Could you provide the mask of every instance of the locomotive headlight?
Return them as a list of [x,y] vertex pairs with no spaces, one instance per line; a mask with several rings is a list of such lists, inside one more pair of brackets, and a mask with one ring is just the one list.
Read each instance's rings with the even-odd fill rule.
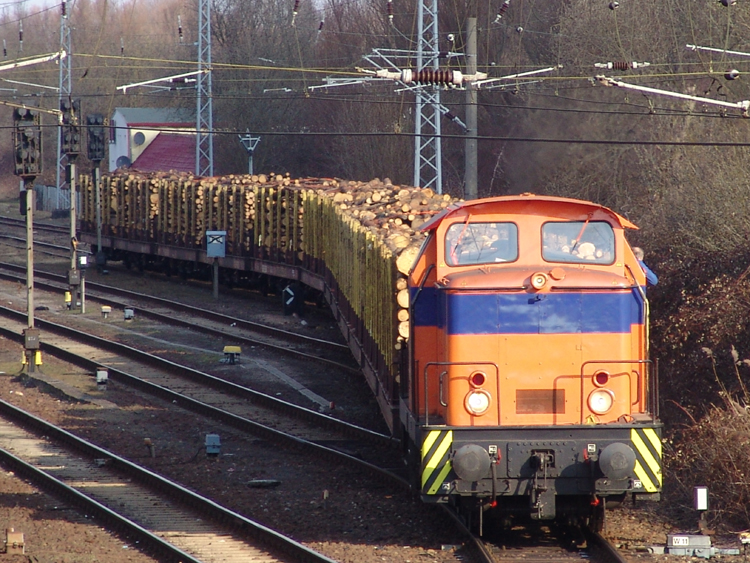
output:
[[483,415],[488,409],[490,405],[491,399],[490,395],[486,391],[477,389],[468,393],[465,399],[465,409],[471,414],[478,416]]
[[607,413],[612,408],[614,401],[614,393],[607,389],[596,389],[588,396],[588,405],[591,411],[599,415]]
[[548,280],[548,278],[546,274],[542,272],[537,272],[531,276],[531,284],[533,288],[537,290],[541,290],[546,284]]

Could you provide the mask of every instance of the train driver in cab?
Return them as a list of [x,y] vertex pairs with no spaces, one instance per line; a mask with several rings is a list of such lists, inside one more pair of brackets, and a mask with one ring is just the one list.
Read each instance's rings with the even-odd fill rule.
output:
[[514,223],[492,223],[455,223],[449,227],[446,236],[446,263],[451,266],[460,266],[514,261],[518,258],[517,227]]

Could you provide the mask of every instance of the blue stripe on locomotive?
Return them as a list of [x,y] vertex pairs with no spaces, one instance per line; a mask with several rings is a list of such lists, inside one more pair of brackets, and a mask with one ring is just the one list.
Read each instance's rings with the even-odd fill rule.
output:
[[[413,320],[414,326],[435,326],[451,335],[492,334],[559,334],[582,333],[629,333],[633,324],[643,324],[643,302],[637,290],[630,292],[575,292],[565,293],[521,294],[447,292],[432,288],[424,288],[418,292],[413,290],[414,315]],[[448,309],[451,313],[449,320],[444,317]],[[448,298],[447,308],[443,301]]]

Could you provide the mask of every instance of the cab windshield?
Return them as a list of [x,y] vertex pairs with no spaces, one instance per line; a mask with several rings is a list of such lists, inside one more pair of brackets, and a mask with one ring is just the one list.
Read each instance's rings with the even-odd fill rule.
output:
[[542,254],[544,259],[549,262],[576,263],[582,262],[598,264],[613,264],[615,256],[615,241],[614,232],[610,223],[599,221],[573,221],[571,222],[548,222],[543,225],[542,230],[543,249]]
[[465,223],[455,223],[448,228],[445,240],[445,256],[446,264],[453,266],[473,265],[477,264],[511,262],[518,258],[518,227],[513,223],[483,222],[473,223],[467,222]]

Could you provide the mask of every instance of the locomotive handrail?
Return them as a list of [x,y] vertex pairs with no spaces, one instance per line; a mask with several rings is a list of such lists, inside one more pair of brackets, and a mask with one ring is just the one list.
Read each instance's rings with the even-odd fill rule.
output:
[[642,286],[638,284],[633,272],[629,265],[625,265],[630,273],[643,300],[644,306],[644,328],[645,350],[646,359],[650,357],[650,332],[649,328],[650,306],[645,292]]
[[[500,394],[499,388],[500,384],[499,379],[499,368],[496,362],[472,361],[474,362],[428,362],[424,367],[424,394],[425,416],[425,425],[429,426],[429,400],[428,396],[429,388],[428,369],[432,366],[490,366],[495,368],[495,378],[497,390],[496,400],[498,401],[498,420],[500,420],[499,402]],[[448,373],[446,371],[442,373]]]
[[448,404],[445,402],[443,393],[444,389],[444,377],[448,374],[447,370],[440,373],[439,378],[439,389],[438,398],[440,405],[444,407],[448,407]]
[[[584,411],[583,406],[585,405],[584,396],[584,367],[591,364],[647,364],[651,365],[654,363],[649,359],[644,359],[642,360],[590,360],[586,361],[581,364],[580,379],[580,391],[581,419],[580,423],[584,425]],[[638,390],[639,402],[642,392],[640,388],[642,379],[638,377],[638,382],[639,386]],[[632,383],[628,383],[629,390],[632,389]],[[652,411],[652,419],[655,420],[655,415]],[[627,374],[630,380],[630,373]]]
[[430,264],[426,269],[419,284],[416,292],[413,299],[410,299],[410,318],[413,318],[414,308],[415,304],[418,299],[429,276],[431,270],[435,268],[434,264]]

